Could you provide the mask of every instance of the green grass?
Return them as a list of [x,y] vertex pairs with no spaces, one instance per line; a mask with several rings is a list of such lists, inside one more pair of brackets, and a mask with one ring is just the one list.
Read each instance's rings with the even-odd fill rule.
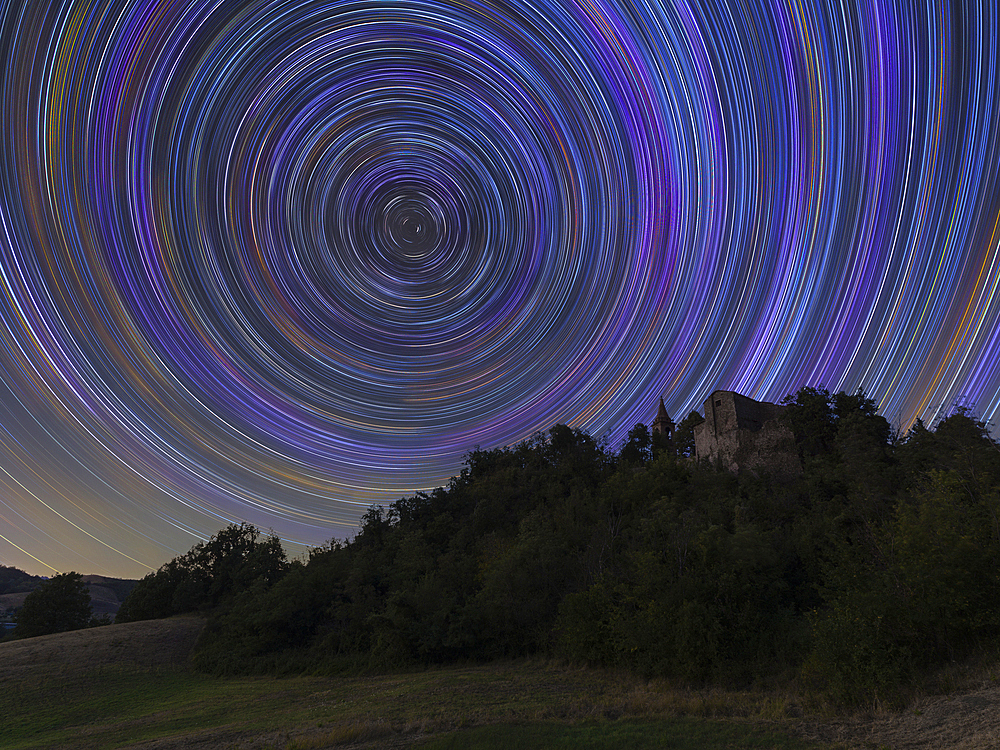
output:
[[806,750],[817,746],[778,733],[757,729],[741,724],[693,719],[603,722],[569,726],[552,723],[487,726],[453,732],[421,742],[415,746],[423,750],[514,750],[543,748],[585,750],[615,750],[622,748],[637,750]]
[[0,713],[9,718],[0,732],[0,745],[6,748],[67,747],[113,747],[142,740],[173,736],[237,722],[244,727],[260,726],[261,722],[249,709],[248,700],[270,696],[274,685],[249,685],[212,679],[181,670],[160,670],[138,671],[109,669],[63,679],[52,677],[0,697]]
[[805,748],[810,746],[758,728],[764,722],[782,722],[790,706],[786,697],[765,694],[680,691],[622,673],[568,667],[557,663],[527,661],[451,667],[376,676],[260,678],[217,678],[193,672],[187,659],[199,629],[189,620],[115,626],[0,645],[0,747],[12,750],[34,748],[118,748],[156,739],[178,748],[188,741],[231,750],[309,750],[347,745],[376,747],[390,736],[397,747],[433,739],[428,748],[528,747]]
[[[66,680],[51,678],[25,690],[0,696],[0,714],[10,718],[0,732],[0,746],[7,748],[112,748],[147,740],[184,736],[216,736],[220,746],[239,748],[258,736],[273,735],[273,748],[300,750],[369,741],[388,735],[417,736],[449,732],[420,747],[441,748],[575,747],[580,748],[799,748],[815,747],[743,723],[690,718],[666,720],[615,720],[600,718],[622,686],[609,681],[602,701],[601,675],[521,664],[499,666],[445,669],[409,674],[354,678],[212,678],[183,670],[103,670]],[[625,716],[655,708],[638,704],[620,709]],[[472,726],[456,733],[455,727]]]

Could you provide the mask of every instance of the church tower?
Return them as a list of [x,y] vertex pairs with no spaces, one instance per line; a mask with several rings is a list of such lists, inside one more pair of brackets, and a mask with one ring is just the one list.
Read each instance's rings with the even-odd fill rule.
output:
[[665,407],[663,399],[661,399],[657,415],[652,426],[652,434],[662,436],[668,441],[672,439],[674,428],[674,424],[669,415]]

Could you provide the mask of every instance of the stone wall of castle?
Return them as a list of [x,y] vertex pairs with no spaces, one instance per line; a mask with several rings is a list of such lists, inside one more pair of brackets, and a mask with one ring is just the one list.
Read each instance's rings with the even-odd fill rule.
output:
[[785,413],[786,407],[767,402],[761,402],[731,391],[715,391],[704,404],[705,421],[694,428],[696,459],[717,463],[731,472],[749,471],[756,475],[764,473],[791,476],[801,474],[801,465],[793,432]]

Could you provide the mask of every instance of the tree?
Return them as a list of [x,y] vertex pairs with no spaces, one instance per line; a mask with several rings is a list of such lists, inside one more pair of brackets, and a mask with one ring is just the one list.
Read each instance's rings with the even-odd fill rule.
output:
[[677,455],[683,457],[694,457],[696,454],[694,432],[697,425],[702,423],[706,420],[696,411],[691,411],[677,426],[674,435],[674,442]]
[[652,448],[653,440],[646,425],[638,423],[630,430],[619,454],[619,461],[623,464],[631,466],[640,466],[646,464],[652,457]]
[[175,614],[216,607],[226,599],[245,593],[259,579],[266,588],[284,576],[288,563],[279,539],[272,535],[265,537],[251,523],[232,524],[221,530],[207,542],[197,544],[186,554],[175,558],[141,580],[123,602],[116,617],[117,623],[167,617]]
[[46,581],[27,596],[17,616],[17,626],[15,630],[15,637],[24,638],[85,628],[89,625],[92,613],[91,598],[80,574],[73,572],[58,575]]

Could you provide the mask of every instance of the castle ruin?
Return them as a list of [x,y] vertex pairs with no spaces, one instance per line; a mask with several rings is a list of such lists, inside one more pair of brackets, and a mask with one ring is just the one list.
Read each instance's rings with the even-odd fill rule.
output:
[[794,476],[800,474],[802,470],[795,439],[787,414],[787,407],[767,402],[760,402],[732,391],[716,390],[704,403],[704,421],[694,427],[695,456],[697,460],[712,462],[734,473],[747,471],[755,475],[766,473],[774,475]]

